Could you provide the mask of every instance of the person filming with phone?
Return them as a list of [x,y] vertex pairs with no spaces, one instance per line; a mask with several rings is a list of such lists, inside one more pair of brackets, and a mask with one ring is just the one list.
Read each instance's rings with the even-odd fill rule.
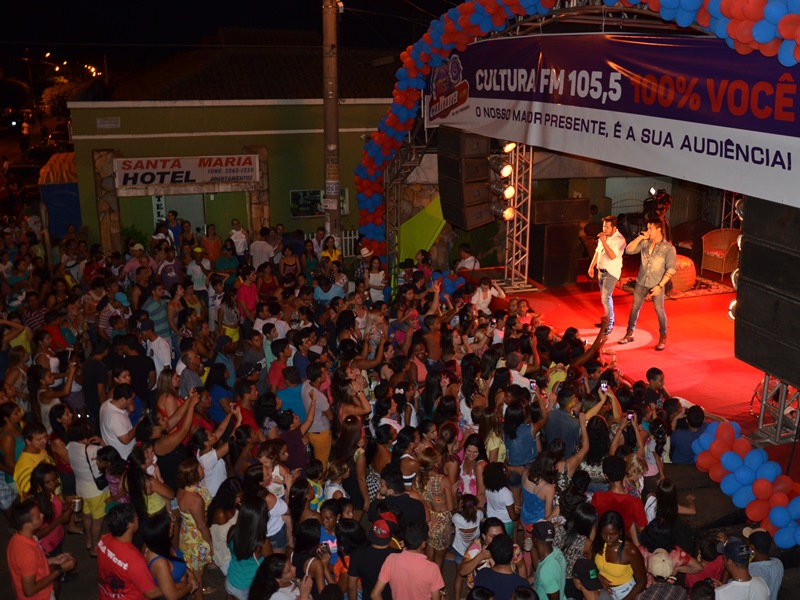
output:
[[661,352],[666,348],[667,326],[667,319],[664,306],[665,292],[664,288],[676,271],[676,251],[674,246],[664,238],[661,220],[648,218],[646,231],[635,238],[625,249],[626,254],[640,254],[641,263],[635,286],[633,304],[630,312],[626,334],[618,344],[626,344],[634,341],[634,333],[641,308],[646,299],[651,299],[658,318],[660,335],[656,350]]

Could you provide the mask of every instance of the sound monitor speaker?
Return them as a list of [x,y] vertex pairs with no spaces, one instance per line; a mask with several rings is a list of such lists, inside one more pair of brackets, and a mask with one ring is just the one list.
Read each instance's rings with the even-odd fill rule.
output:
[[437,137],[437,146],[439,155],[445,155],[463,158],[483,158],[488,157],[490,150],[490,145],[491,139],[483,136],[468,133],[458,129],[444,126],[438,128]]
[[562,223],[583,221],[589,219],[590,215],[590,199],[576,198],[568,198],[570,199],[550,200],[539,200],[532,203],[533,212],[532,219],[532,224],[541,225],[553,223]]
[[735,312],[735,357],[794,386],[800,386],[800,252],[800,209],[756,198],[745,199],[742,248],[739,261],[740,271]]
[[577,276],[579,252],[579,223],[553,223],[544,225],[532,225],[530,238],[529,277],[547,286],[556,286],[571,283],[575,283]]

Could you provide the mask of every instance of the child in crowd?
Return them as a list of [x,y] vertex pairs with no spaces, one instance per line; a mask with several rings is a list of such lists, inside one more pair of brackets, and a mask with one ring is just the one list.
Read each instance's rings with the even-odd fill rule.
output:
[[326,474],[327,480],[324,489],[324,494],[325,500],[335,499],[350,498],[342,485],[349,475],[350,471],[345,461],[341,459],[336,459],[330,463]]
[[310,460],[305,469],[305,476],[312,488],[314,496],[310,503],[310,508],[316,512],[319,512],[321,505],[325,499],[324,494],[324,487],[322,483],[324,469],[320,460]]
[[125,476],[127,469],[127,464],[121,457],[118,451],[112,446],[104,446],[97,451],[96,464],[98,468],[104,475],[109,485],[109,495],[106,499],[106,513],[117,504],[126,503],[130,503],[130,498],[128,494]]

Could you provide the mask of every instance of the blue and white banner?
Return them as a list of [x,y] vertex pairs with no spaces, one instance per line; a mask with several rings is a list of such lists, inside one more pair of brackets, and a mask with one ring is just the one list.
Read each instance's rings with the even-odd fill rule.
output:
[[800,156],[800,111],[796,76],[800,74],[758,54],[739,56],[721,40],[706,38],[587,34],[500,38],[477,42],[432,72],[428,94],[426,120],[428,127],[447,125],[494,138],[512,140],[539,147],[684,179],[800,207],[796,170]]

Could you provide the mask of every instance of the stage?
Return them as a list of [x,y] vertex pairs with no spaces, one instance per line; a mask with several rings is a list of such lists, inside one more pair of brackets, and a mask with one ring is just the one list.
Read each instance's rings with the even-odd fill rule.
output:
[[[666,390],[671,394],[701,405],[708,411],[739,423],[746,434],[757,429],[757,418],[749,415],[750,400],[764,373],[734,358],[734,322],[728,319],[728,307],[735,293],[713,295],[675,300],[667,299],[665,305],[668,321],[667,349],[658,353],[654,348],[658,340],[658,322],[651,303],[645,303],[640,314],[634,342],[624,345],[616,344],[624,335],[633,296],[617,287],[613,295],[617,323],[604,348],[607,355],[616,354],[620,371],[634,380],[645,378],[645,373],[651,366],[664,370]],[[533,310],[542,314],[542,321],[560,331],[571,326],[578,328],[586,339],[593,341],[598,330],[594,326],[602,314],[599,289],[583,275],[576,284],[519,295],[528,299]],[[622,280],[630,273],[627,268]]]

